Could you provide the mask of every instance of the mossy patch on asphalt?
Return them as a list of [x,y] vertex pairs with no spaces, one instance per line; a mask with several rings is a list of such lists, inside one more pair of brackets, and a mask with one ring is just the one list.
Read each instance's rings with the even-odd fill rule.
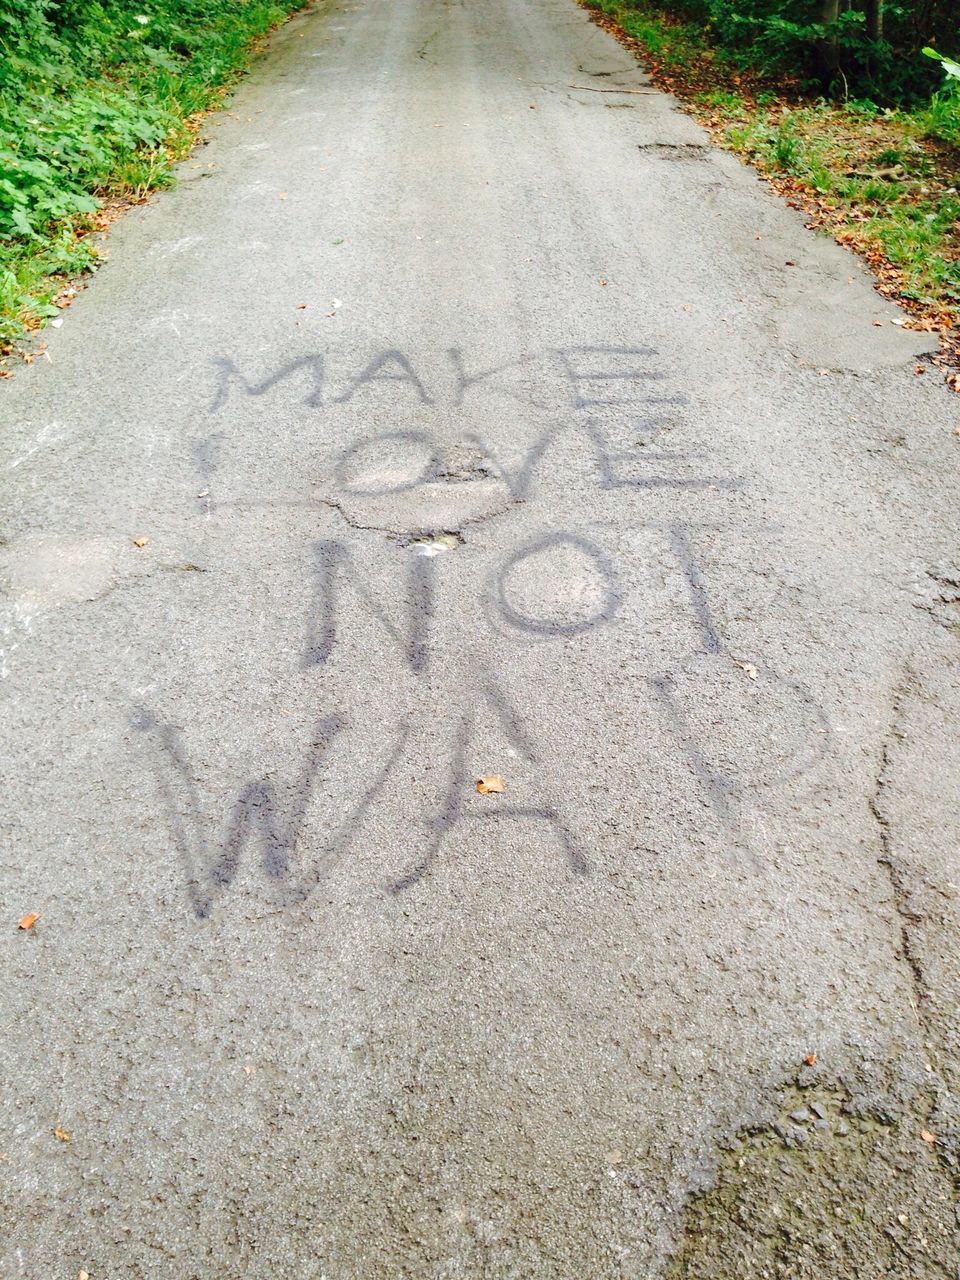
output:
[[668,1271],[669,1280],[829,1280],[849,1276],[864,1280],[916,1277],[920,1280],[957,1280],[957,1194],[951,1173],[936,1150],[936,1137],[925,1130],[926,1100],[918,1096],[907,1109],[856,1111],[844,1089],[790,1087],[780,1098],[780,1116],[771,1124],[743,1133],[723,1156],[713,1186],[688,1204],[681,1245]]

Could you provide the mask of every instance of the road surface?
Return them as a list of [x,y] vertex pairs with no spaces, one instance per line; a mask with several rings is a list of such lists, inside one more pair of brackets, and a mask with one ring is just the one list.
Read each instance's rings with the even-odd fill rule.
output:
[[49,352],[2,389],[2,1050],[0,1272],[33,1280],[481,1278],[956,1276],[960,972],[958,968],[958,405],[934,372],[914,372],[930,337],[906,331],[854,257],[815,236],[756,176],[709,140],[571,0],[330,0],[286,25],[166,193],[115,226],[109,262],[50,337]]

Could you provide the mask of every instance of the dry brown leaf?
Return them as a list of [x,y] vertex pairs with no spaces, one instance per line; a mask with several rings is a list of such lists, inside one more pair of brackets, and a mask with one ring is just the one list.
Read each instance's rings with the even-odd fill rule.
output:
[[254,1067],[250,1064],[244,1064],[243,1070],[245,1075],[249,1076],[254,1072]]
[[63,1143],[68,1143],[72,1140],[70,1134],[61,1127],[57,1127],[54,1131],[54,1135],[57,1139],[59,1141]]
[[139,548],[146,546],[149,540],[147,537],[139,537],[134,539],[133,540],[133,545]]
[[482,794],[495,793],[501,793],[505,792],[505,784],[501,775],[487,775],[479,778],[476,783],[476,791]]
[[934,1145],[936,1141],[935,1135],[924,1129],[921,1133],[921,1137],[924,1142],[930,1145]]
[[79,1271],[77,1276],[77,1280],[89,1280],[89,1273],[84,1270]]
[[755,665],[745,661],[735,660],[735,665],[743,670],[751,680],[756,680],[758,677],[758,670]]
[[817,1060],[817,1054],[815,1051],[806,1057],[804,1061],[807,1066],[814,1066]]
[[21,930],[31,930],[41,917],[39,912],[30,912],[21,917],[18,922],[18,928]]

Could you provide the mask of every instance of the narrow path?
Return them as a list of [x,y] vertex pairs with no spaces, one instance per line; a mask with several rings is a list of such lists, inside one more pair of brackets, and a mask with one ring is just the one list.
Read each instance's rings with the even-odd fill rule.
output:
[[[4,1091],[0,1114],[0,1272],[11,1277],[170,1278],[588,1277],[952,1275],[958,1037],[957,446],[949,396],[913,369],[925,338],[902,330],[853,257],[806,232],[797,216],[705,137],[570,0],[361,0],[318,5],[287,25],[183,170],[181,186],[116,227],[111,259],[37,362],[2,389],[0,575]],[[506,789],[480,795],[475,780],[494,774]]]

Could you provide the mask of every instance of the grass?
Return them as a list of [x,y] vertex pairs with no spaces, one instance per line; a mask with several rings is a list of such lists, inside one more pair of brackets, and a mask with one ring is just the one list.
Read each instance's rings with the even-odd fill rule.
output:
[[880,109],[869,101],[829,102],[804,95],[801,84],[769,84],[712,43],[703,28],[675,20],[651,2],[625,3],[621,0],[583,0],[601,22],[637,51],[656,81],[677,95],[719,143],[756,166],[777,190],[808,214],[811,223],[866,258],[878,275],[881,291],[897,298],[916,314],[915,325],[948,330],[960,317],[960,96],[944,92],[919,109]]
[[302,4],[303,0],[147,0],[61,0],[55,7],[46,0],[0,0],[0,355],[30,331],[40,327],[73,297],[68,281],[97,268],[93,237],[125,203],[142,201],[149,192],[172,184],[174,163],[189,151],[204,113],[214,107],[248,62],[258,39]]

